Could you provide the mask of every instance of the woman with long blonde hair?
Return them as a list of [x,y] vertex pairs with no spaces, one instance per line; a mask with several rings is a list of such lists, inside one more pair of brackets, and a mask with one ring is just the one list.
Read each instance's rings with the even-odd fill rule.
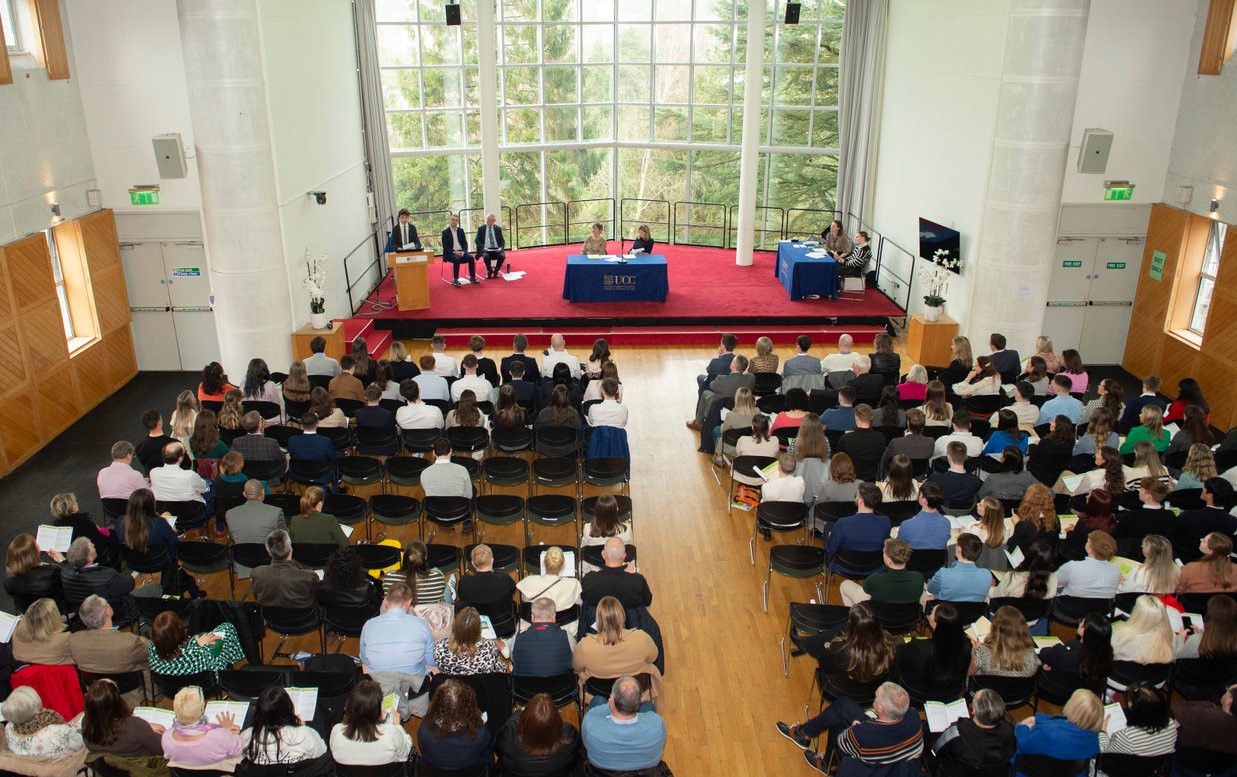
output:
[[1176,593],[1209,593],[1230,592],[1237,588],[1237,566],[1232,563],[1230,556],[1233,550],[1233,542],[1231,537],[1221,532],[1211,532],[1200,541],[1199,549],[1203,556],[1201,560],[1189,563],[1183,569]]
[[1139,417],[1139,425],[1131,429],[1125,440],[1120,447],[1121,454],[1134,453],[1139,442],[1149,441],[1159,453],[1166,452],[1170,444],[1172,435],[1163,426],[1162,411],[1158,406],[1149,404],[1143,407]]
[[[1162,462],[1159,454],[1151,442],[1142,439],[1133,449],[1134,457],[1134,463],[1132,467],[1125,467],[1123,471],[1125,478],[1127,490],[1137,490],[1144,478],[1160,480],[1171,487],[1173,483],[1171,475]],[[1122,445],[1121,452],[1126,453]]]
[[655,643],[644,631],[626,628],[626,612],[616,597],[606,596],[598,602],[595,615],[596,633],[585,637],[577,644],[573,657],[573,670],[579,674],[581,689],[589,677],[616,677],[628,674],[635,675],[647,673],[651,676],[651,695],[655,707],[660,713],[664,708],[661,673],[654,664],[658,653]]
[[1173,490],[1200,489],[1207,480],[1218,475],[1213,452],[1206,444],[1194,443],[1189,447],[1186,461],[1181,471],[1181,476]]
[[188,448],[193,434],[195,421],[200,408],[196,394],[190,390],[186,390],[177,395],[175,408],[170,416],[171,436],[179,441]]
[[1143,564],[1128,575],[1122,576],[1118,593],[1146,593],[1154,595],[1172,594],[1177,590],[1182,570],[1174,561],[1173,546],[1167,538],[1156,534],[1148,534],[1143,538],[1141,547],[1145,559]]
[[779,356],[773,352],[773,344],[771,338],[764,336],[758,338],[755,345],[757,354],[749,362],[747,373],[776,373],[779,365]]
[[978,520],[963,528],[963,532],[977,535],[988,548],[1003,548],[1007,537],[1012,531],[1012,523],[1007,519],[1004,506],[998,498],[991,496],[987,496],[980,500],[976,509]]
[[1141,664],[1158,664],[1171,663],[1174,659],[1176,650],[1173,629],[1164,604],[1153,596],[1145,595],[1138,597],[1128,620],[1114,625],[1112,641],[1115,661],[1131,661]]
[[983,642],[976,642],[972,655],[972,666],[970,674],[1012,677],[1030,677],[1037,672],[1040,664],[1026,619],[1019,610],[1008,604],[997,609],[992,618],[991,630]]

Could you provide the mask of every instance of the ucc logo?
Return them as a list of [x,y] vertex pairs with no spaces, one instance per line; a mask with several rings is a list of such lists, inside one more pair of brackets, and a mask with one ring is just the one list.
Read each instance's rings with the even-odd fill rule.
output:
[[635,276],[627,275],[628,276],[616,275],[606,275],[604,278],[604,285],[634,285],[636,281]]

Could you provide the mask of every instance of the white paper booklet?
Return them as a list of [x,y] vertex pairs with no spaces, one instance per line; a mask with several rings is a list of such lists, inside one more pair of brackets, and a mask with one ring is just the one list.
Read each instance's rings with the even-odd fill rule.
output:
[[940,733],[957,720],[969,717],[969,713],[964,699],[958,699],[948,703],[932,701],[925,702],[924,709],[930,731],[934,733]]
[[167,709],[152,707],[138,707],[133,709],[133,715],[153,725],[158,725],[169,729],[173,724],[175,718],[174,711]]
[[297,714],[305,724],[309,724],[315,717],[318,692],[317,688],[290,687],[285,690],[291,699]]
[[20,619],[20,616],[10,614],[6,612],[0,612],[0,643],[9,643],[16,625]]
[[72,527],[58,527],[50,525],[39,525],[36,536],[36,543],[41,551],[56,551],[62,553],[66,553],[72,543]]

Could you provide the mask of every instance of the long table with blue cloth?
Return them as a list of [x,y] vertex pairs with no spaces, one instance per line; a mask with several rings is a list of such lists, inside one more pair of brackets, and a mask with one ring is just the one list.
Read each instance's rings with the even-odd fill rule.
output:
[[668,292],[667,262],[664,255],[638,255],[622,263],[583,255],[569,255],[567,261],[564,283],[563,298],[573,302],[617,302],[648,301],[665,302]]
[[775,268],[775,275],[787,290],[791,300],[800,300],[809,296],[837,298],[839,277],[837,262],[831,257],[818,258],[806,256],[811,252],[825,249],[821,246],[784,241],[779,243]]

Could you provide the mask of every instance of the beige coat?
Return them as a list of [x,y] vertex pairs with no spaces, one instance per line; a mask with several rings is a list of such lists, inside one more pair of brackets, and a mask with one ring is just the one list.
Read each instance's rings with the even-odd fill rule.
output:
[[581,688],[590,677],[613,678],[628,674],[633,675],[649,673],[651,677],[651,697],[656,711],[660,714],[664,713],[663,678],[653,662],[657,659],[657,648],[651,637],[643,631],[629,629],[624,632],[622,640],[614,645],[603,645],[597,635],[589,635],[577,644],[573,657],[573,668],[579,675]]

